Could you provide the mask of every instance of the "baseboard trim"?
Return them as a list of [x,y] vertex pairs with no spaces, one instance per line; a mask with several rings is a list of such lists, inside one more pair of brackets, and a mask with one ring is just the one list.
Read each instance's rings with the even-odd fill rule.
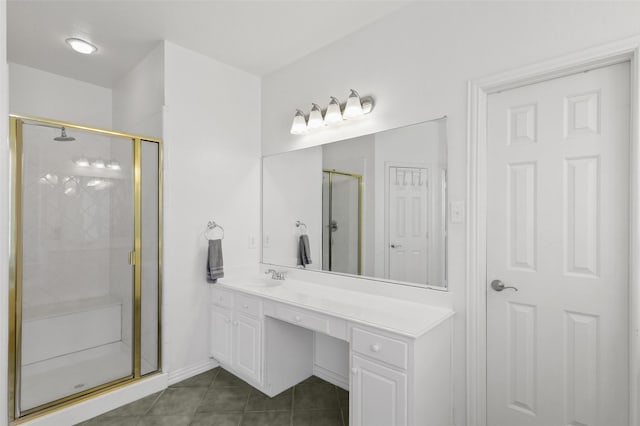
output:
[[313,374],[318,377],[345,390],[349,391],[349,382],[348,378],[334,372],[318,365],[314,365],[313,370]]
[[171,385],[207,371],[218,366],[219,364],[216,360],[212,359],[207,360],[207,361],[194,365],[186,367],[170,372],[169,373],[168,384]]

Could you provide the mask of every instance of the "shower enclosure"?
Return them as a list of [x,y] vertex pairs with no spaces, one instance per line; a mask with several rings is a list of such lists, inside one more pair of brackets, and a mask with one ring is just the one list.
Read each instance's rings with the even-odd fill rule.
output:
[[323,181],[322,200],[323,241],[322,270],[331,271],[362,275],[362,175],[333,170],[323,170]]
[[160,140],[43,119],[11,115],[10,120],[12,159],[12,238],[10,281],[9,355],[10,411],[13,420],[21,419],[72,403],[81,398],[127,384],[160,370],[161,231],[162,163]]

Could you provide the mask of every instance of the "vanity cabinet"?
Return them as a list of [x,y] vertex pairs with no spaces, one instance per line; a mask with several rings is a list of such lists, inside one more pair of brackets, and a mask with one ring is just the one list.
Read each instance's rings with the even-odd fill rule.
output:
[[380,364],[352,354],[351,361],[351,370],[352,374],[351,385],[351,424],[366,426],[407,425],[407,373],[397,371]]
[[258,386],[262,383],[261,377],[262,331],[261,304],[260,300],[216,288],[211,290],[210,322],[210,355],[226,368],[248,381]]
[[221,363],[231,365],[232,359],[232,332],[233,328],[232,321],[232,310],[214,306],[210,310],[210,355]]
[[250,379],[257,383],[261,382],[260,372],[261,350],[261,322],[244,315],[241,313],[237,313],[236,318],[233,322],[234,329],[233,336],[234,369],[242,376]]
[[[305,289],[302,283],[291,284],[290,296],[280,287],[277,298],[266,288],[264,295],[226,285],[213,286],[211,293],[211,355],[225,367],[272,397],[297,384],[314,373],[314,333],[322,333],[349,343],[349,370],[348,377],[333,378],[338,382],[350,384],[350,424],[354,426],[448,426],[452,424],[451,351],[451,310],[399,301],[378,300],[348,305],[344,300],[358,300],[358,295],[336,295],[334,300],[326,287]],[[313,300],[315,294],[322,294],[321,298]]]

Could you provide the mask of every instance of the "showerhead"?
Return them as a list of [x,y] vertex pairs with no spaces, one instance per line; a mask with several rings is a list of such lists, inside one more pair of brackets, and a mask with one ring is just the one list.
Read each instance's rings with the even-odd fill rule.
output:
[[67,142],[71,141],[75,141],[77,139],[74,137],[68,136],[66,132],[66,128],[64,127],[65,126],[61,127],[61,136],[57,137],[54,138],[55,141]]

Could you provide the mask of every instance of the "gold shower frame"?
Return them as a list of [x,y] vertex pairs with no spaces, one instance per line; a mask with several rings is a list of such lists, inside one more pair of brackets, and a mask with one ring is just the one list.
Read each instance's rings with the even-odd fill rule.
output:
[[333,182],[333,175],[340,175],[355,178],[358,180],[358,267],[357,265],[358,270],[357,275],[362,275],[362,232],[363,192],[363,175],[346,172],[338,171],[334,169],[323,169],[323,173],[329,173],[329,191],[332,192]]
[[[10,124],[11,214],[9,281],[9,349],[8,353],[9,417],[10,424],[18,424],[51,412],[131,384],[162,372],[162,323],[162,288],[163,276],[162,272],[163,230],[163,150],[162,139],[149,137],[38,117],[10,114],[9,118]],[[134,249],[133,253],[134,289],[134,327],[133,374],[50,402],[21,412],[16,395],[19,394],[21,374],[22,282],[22,195],[23,125],[25,121],[87,131],[109,136],[115,136],[133,140],[134,197]],[[141,153],[142,141],[158,144],[158,279],[157,370],[141,375],[141,305],[142,301],[141,274],[141,244],[142,236],[141,221]]]

